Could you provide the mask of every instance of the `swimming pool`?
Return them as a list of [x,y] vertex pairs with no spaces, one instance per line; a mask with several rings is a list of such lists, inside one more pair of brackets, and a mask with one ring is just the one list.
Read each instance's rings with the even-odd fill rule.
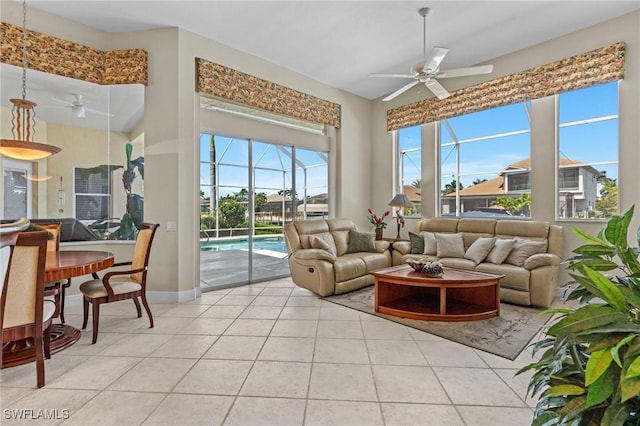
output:
[[[200,251],[216,251],[236,249],[244,250],[248,249],[248,238],[222,238],[220,239],[211,239],[208,241],[204,240],[200,242]],[[287,253],[286,246],[282,235],[271,235],[267,236],[257,236],[253,238],[254,250],[268,250],[283,253]]]

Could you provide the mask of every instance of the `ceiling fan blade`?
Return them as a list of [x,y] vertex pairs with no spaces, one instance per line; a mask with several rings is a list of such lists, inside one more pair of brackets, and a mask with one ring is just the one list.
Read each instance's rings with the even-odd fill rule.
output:
[[481,66],[478,66],[445,70],[439,72],[434,76],[440,78],[449,78],[467,76],[485,74],[491,73],[493,70],[493,65],[485,65]]
[[432,78],[425,83],[425,86],[430,90],[440,99],[444,99],[450,96],[449,92],[436,80]]
[[97,110],[90,108],[86,108],[85,106],[84,110],[87,112],[93,113],[99,115],[111,117],[114,117],[114,114],[111,114],[103,111]]
[[449,51],[447,48],[439,47],[434,47],[430,54],[426,59],[423,68],[423,72],[435,71],[439,68],[440,64]]
[[382,73],[373,73],[368,75],[368,77],[373,77],[392,78],[413,78],[417,75],[415,74],[402,74]]
[[393,99],[399,95],[403,93],[419,83],[421,82],[418,79],[407,84],[401,88],[382,99],[382,101],[388,101]]

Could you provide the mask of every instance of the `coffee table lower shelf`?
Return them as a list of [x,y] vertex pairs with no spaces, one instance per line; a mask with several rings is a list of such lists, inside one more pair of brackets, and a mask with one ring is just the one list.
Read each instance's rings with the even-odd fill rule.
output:
[[445,313],[441,313],[440,308],[440,302],[437,296],[422,294],[424,295],[415,295],[385,302],[385,305],[379,305],[377,311],[384,314],[405,318],[428,321],[448,321],[452,322],[461,321],[473,321],[491,318],[499,315],[498,310],[494,308],[452,299],[448,299],[446,306]]

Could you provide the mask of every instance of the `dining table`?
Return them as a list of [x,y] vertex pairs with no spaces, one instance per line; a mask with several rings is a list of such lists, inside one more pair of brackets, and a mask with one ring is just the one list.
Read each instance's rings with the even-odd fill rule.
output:
[[[88,250],[62,250],[47,252],[45,271],[45,282],[54,282],[90,274],[96,277],[96,273],[114,265],[114,254],[106,251]],[[51,334],[50,353],[54,354],[72,345],[81,338],[81,330],[69,324],[55,323],[51,325]],[[2,363],[2,368],[24,364],[35,360],[34,348],[28,341],[21,344],[11,345],[3,350]]]

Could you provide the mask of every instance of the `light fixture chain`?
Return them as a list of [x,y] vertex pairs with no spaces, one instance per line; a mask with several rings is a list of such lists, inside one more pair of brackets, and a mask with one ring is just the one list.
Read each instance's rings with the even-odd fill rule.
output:
[[22,72],[22,99],[25,100],[26,98],[26,78],[27,56],[26,52],[27,48],[27,41],[26,18],[26,0],[23,0],[23,16],[22,45],[23,43],[22,50],[22,63],[23,67]]

